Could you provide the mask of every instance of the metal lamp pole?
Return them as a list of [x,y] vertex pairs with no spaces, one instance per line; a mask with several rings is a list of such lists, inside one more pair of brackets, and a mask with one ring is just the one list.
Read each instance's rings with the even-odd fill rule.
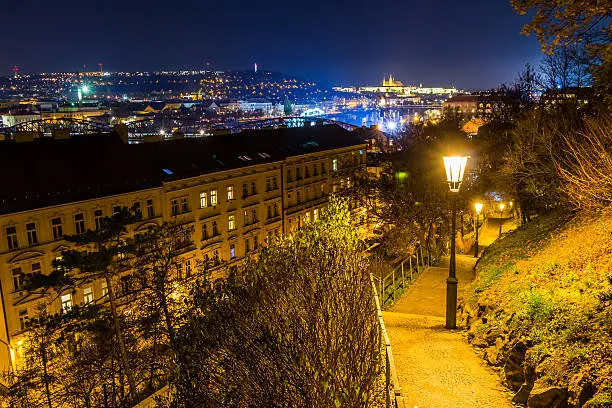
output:
[[502,223],[503,211],[505,207],[505,206],[503,203],[499,205],[500,213],[499,236],[500,239],[502,235]]
[[454,156],[452,157],[444,157],[444,162],[449,186],[452,196],[452,213],[451,226],[450,249],[450,256],[449,275],[447,279],[446,308],[446,329],[456,329],[457,295],[457,287],[458,281],[456,277],[455,243],[456,229],[456,195],[459,191],[467,162],[467,157]]
[[478,258],[479,250],[479,240],[478,236],[479,232],[479,215],[482,211],[483,205],[482,203],[476,203],[475,206],[476,217],[475,234],[475,244],[474,257]]

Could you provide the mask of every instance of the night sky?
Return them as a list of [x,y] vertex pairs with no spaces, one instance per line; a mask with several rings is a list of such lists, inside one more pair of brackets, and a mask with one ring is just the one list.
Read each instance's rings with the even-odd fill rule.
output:
[[86,63],[88,70],[96,70],[98,61],[104,62],[104,70],[117,71],[174,69],[203,69],[206,61],[210,61],[214,69],[250,69],[255,61],[263,69],[287,73],[328,84],[341,85],[378,84],[389,72],[405,83],[443,86],[452,85],[462,88],[490,88],[512,80],[526,62],[536,63],[541,58],[536,38],[520,35],[520,30],[527,17],[516,15],[507,0],[432,1],[428,0],[308,0],[304,1],[284,0],[218,0],[212,1],[160,0],[138,1],[8,0],[3,2],[1,24],[4,39],[0,56],[0,72],[8,74],[13,65],[18,65],[23,72],[77,71]]

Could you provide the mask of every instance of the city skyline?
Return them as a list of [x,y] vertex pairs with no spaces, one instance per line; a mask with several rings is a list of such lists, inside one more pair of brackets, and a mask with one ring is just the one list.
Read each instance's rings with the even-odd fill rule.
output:
[[[256,5],[252,3],[206,5],[184,2],[173,8],[154,2],[148,8],[111,1],[97,7],[94,14],[68,2],[53,6],[37,1],[27,6],[13,2],[7,5],[7,31],[21,34],[8,44],[0,58],[0,73],[7,75],[16,64],[22,72],[77,71],[85,64],[88,71],[96,71],[100,61],[108,71],[143,71],[192,69],[249,70],[257,62],[260,69],[286,73],[313,80],[325,85],[363,85],[378,84],[384,76],[391,74],[407,83],[475,89],[492,88],[511,81],[526,63],[537,63],[541,55],[536,39],[519,33],[527,18],[516,15],[508,3],[494,4],[479,0],[468,3],[436,5],[412,2],[383,1],[374,8],[366,2],[325,4],[318,2],[288,6],[278,0]],[[27,30],[20,29],[26,19],[31,27]],[[41,38],[47,38],[58,46],[51,46]]]

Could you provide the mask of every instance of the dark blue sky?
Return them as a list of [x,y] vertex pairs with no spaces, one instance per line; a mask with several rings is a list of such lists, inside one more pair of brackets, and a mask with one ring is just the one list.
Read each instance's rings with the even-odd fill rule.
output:
[[527,18],[515,15],[508,0],[466,0],[462,1],[428,0],[303,0],[217,0],[79,1],[19,0],[3,2],[1,25],[4,38],[0,59],[0,72],[7,73],[14,64],[25,72],[79,70],[83,63],[94,70],[102,60],[105,69],[113,71],[200,68],[209,60],[215,69],[249,69],[255,61],[264,69],[294,74],[325,83],[346,85],[379,83],[384,75],[391,73],[404,82],[427,85],[453,85],[463,88],[489,88],[512,80],[525,63],[538,61],[540,54],[536,38],[522,36],[519,32]]

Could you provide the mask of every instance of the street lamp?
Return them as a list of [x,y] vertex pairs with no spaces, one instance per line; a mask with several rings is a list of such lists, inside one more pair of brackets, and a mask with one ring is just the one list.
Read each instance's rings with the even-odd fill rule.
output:
[[502,223],[503,211],[505,207],[505,204],[501,203],[499,204],[500,214],[500,218],[499,223],[500,221],[499,228],[499,236],[501,239],[502,231]]
[[474,257],[478,257],[479,251],[478,232],[479,234],[479,216],[482,211],[483,207],[483,203],[475,203],[476,220],[475,233],[475,248]]
[[[456,197],[453,193],[452,202],[451,237],[449,275],[447,282],[446,315],[446,329],[456,329],[457,294],[457,286],[455,254],[456,216]],[[455,193],[459,192],[467,162],[468,157],[457,156],[443,157],[446,172],[448,185],[451,192]]]

